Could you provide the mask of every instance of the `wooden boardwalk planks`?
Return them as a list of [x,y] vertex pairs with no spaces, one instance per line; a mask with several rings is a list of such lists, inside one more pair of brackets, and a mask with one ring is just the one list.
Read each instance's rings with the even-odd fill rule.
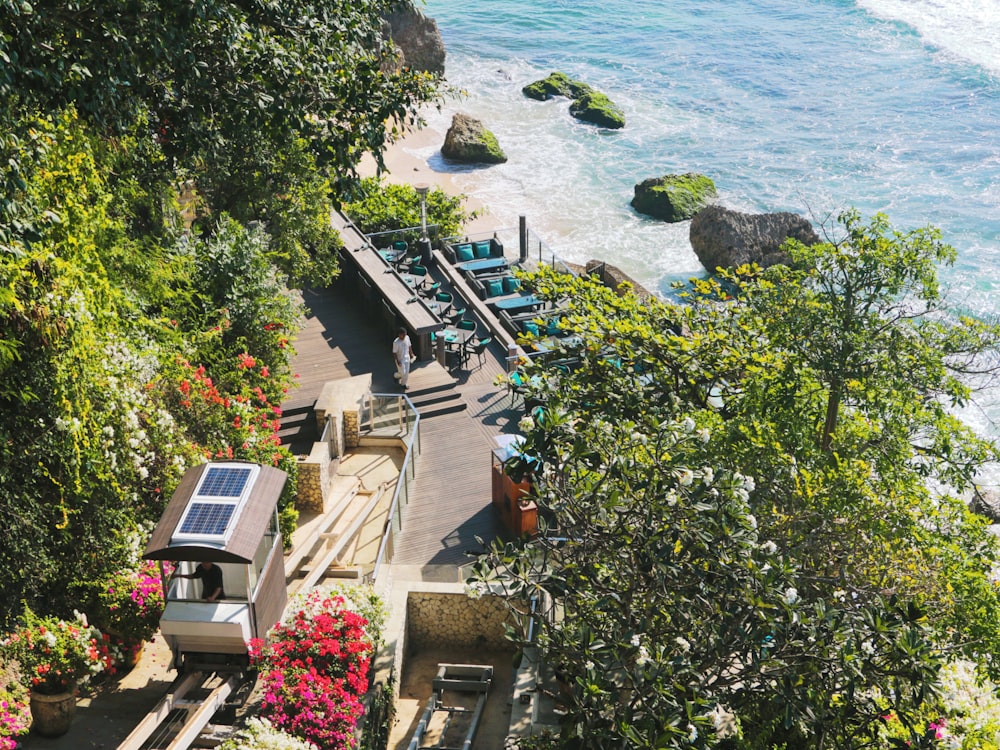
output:
[[[481,550],[477,536],[488,542],[505,532],[491,504],[490,454],[497,435],[515,430],[521,411],[512,405],[504,386],[493,385],[495,378],[505,372],[506,349],[494,341],[481,367],[474,357],[465,369],[452,375],[433,360],[416,362],[411,372],[407,395],[421,414],[421,451],[409,501],[404,511],[402,531],[396,541],[393,563],[420,566],[455,566],[471,561],[467,553]],[[306,452],[317,435],[312,406],[326,380],[371,372],[374,393],[400,393],[391,357],[393,325],[355,293],[347,282],[337,282],[330,289],[305,291],[302,297],[310,312],[294,345],[296,353],[291,364],[299,385],[283,401],[282,440],[297,453]]]

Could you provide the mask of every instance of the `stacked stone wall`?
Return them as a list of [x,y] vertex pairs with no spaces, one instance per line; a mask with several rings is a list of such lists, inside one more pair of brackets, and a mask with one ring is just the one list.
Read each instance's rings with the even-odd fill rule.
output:
[[300,458],[298,464],[299,472],[295,505],[299,511],[316,512],[321,512],[325,511],[326,496],[325,489],[329,483],[331,468],[331,461],[330,448],[326,442],[313,443],[312,451],[309,456]]
[[494,596],[483,596],[475,600],[462,593],[450,593],[409,591],[407,598],[406,640],[408,649],[445,646],[476,647],[495,649],[506,649],[512,647],[504,636],[504,624],[512,620],[502,599]]
[[356,410],[343,410],[343,440],[347,448],[355,448],[359,446],[360,442],[360,413]]

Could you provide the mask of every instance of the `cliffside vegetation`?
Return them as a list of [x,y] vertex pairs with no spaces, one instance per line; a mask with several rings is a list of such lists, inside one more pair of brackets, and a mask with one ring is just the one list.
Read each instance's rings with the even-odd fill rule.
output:
[[0,5],[0,382],[0,564],[0,626],[20,614],[22,600],[41,612],[68,613],[85,607],[94,582],[134,563],[184,467],[207,458],[244,458],[278,465],[293,475],[284,502],[286,531],[294,520],[295,462],[277,440],[278,405],[292,381],[289,365],[292,341],[303,310],[288,286],[325,284],[336,276],[339,238],[329,225],[329,210],[357,180],[357,164],[366,151],[379,152],[397,124],[413,123],[418,105],[437,96],[438,80],[397,66],[395,47],[382,36],[381,16],[394,4],[384,0],[319,3],[242,3],[214,0],[182,3],[2,1]]

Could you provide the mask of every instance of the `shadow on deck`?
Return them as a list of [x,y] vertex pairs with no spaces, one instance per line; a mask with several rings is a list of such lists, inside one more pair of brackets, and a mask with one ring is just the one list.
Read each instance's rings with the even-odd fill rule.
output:
[[[493,385],[495,378],[505,372],[505,352],[497,345],[488,350],[481,365],[474,357],[467,368],[452,374],[433,360],[417,362],[412,368],[407,396],[421,415],[421,446],[415,479],[403,517],[402,531],[396,539],[393,563],[420,569],[425,580],[457,580],[457,566],[467,563],[482,547],[477,538],[487,542],[504,535],[504,527],[491,504],[490,456],[497,436],[514,431],[521,415],[519,402],[513,406],[505,387]],[[282,403],[281,441],[297,454],[306,454],[319,435],[312,407],[325,382],[371,372],[374,393],[403,394],[394,378],[391,344],[396,325],[386,319],[384,311],[366,309],[363,301],[342,281],[326,289],[307,289],[301,294],[309,313],[294,344],[296,351],[291,368],[297,375],[297,386]]]

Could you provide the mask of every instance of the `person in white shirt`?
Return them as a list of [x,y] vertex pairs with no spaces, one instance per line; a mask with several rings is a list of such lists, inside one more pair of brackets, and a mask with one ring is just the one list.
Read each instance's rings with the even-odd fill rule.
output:
[[403,390],[407,390],[407,385],[412,355],[411,350],[411,342],[404,327],[400,327],[397,336],[393,341],[392,350],[396,365],[397,371],[395,377],[399,382]]

